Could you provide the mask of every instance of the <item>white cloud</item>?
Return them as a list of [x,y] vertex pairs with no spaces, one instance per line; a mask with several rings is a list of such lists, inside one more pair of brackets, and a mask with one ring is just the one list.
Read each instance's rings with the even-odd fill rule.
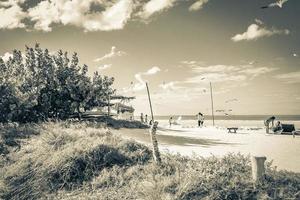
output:
[[[28,14],[31,20],[35,22],[34,28],[38,30],[48,31],[52,31],[51,25],[54,24],[72,25],[84,28],[85,31],[106,31],[122,29],[130,18],[133,8],[134,4],[132,0],[105,1],[101,0],[87,0],[83,1],[79,0],[51,0],[40,2],[37,6],[29,9]],[[100,12],[90,12],[91,4],[98,4],[106,8],[105,10]]]
[[105,64],[99,67],[97,68],[100,70],[105,70],[112,67],[112,64]]
[[[162,12],[174,6],[180,0],[145,0],[141,1],[135,0],[60,0],[45,0],[41,1],[36,5],[23,11],[20,5],[25,3],[25,0],[9,0],[4,2],[0,2],[0,29],[28,28],[26,29],[28,30],[32,29],[41,31],[50,32],[55,25],[74,26],[81,28],[86,32],[93,31],[107,31],[123,29],[130,20],[139,20],[146,21],[155,14]],[[201,0],[204,2],[208,0]]]
[[116,48],[117,47],[113,46],[111,47],[111,51],[103,56],[99,58],[97,58],[93,61],[98,62],[99,62],[109,58],[118,57],[122,56],[126,54],[124,51],[120,51],[116,50]]
[[173,6],[176,0],[151,0],[144,4],[142,11],[138,15],[143,18],[146,19],[147,19],[154,14],[158,12],[162,12],[162,11],[167,9]]
[[199,67],[193,67],[192,70],[194,72],[200,73],[209,72],[223,72],[227,71],[228,72],[237,71],[241,69],[241,67],[239,66],[222,65],[211,65],[213,66]]
[[158,67],[156,66],[155,66],[151,68],[146,72],[142,74],[147,75],[152,75],[157,73],[162,70]]
[[159,87],[165,90],[173,90],[178,89],[178,86],[175,85],[179,82],[175,81],[170,81],[172,82],[165,83],[165,82],[159,85]]
[[52,1],[42,1],[35,7],[28,10],[28,14],[31,20],[32,21],[37,22],[34,24],[34,28],[37,30],[41,30],[47,32],[51,31],[53,29],[49,26],[53,23],[59,23],[61,19],[60,18],[61,13],[60,12],[59,7],[57,6],[61,5],[57,3],[57,4]]
[[276,74],[275,78],[280,79],[284,81],[289,84],[298,83],[300,83],[300,71],[295,71],[297,72],[293,72],[277,75]]
[[8,1],[4,2],[0,2],[0,29],[8,29],[21,28],[25,28],[25,24],[21,21],[26,17],[26,13],[22,11],[22,9],[19,5],[18,3],[21,3],[21,1]]
[[202,9],[205,4],[208,3],[209,0],[198,0],[192,4],[189,8],[190,11],[196,11]]
[[238,34],[232,37],[231,39],[235,42],[241,41],[244,40],[255,40],[262,37],[268,37],[274,35],[280,35],[282,34],[287,35],[290,33],[289,30],[285,29],[286,30],[279,30],[275,28],[270,29],[263,27],[262,28],[262,23],[260,20],[260,23],[256,24],[251,24],[247,29],[247,31],[241,34]]
[[238,72],[241,73],[246,74],[251,76],[251,78],[254,78],[263,74],[264,74],[277,70],[278,68],[263,67],[260,67],[256,68],[250,68],[244,69]]
[[1,57],[5,63],[6,62],[10,59],[8,58],[10,58],[14,57],[12,56],[14,55],[8,52],[7,52],[2,56]]
[[111,7],[105,10],[101,15],[93,14],[87,16],[85,21],[84,21],[83,25],[86,31],[96,31],[100,30],[105,31],[115,30],[122,29],[130,18],[131,14],[132,14],[133,8],[134,5],[132,0],[120,0]]
[[189,65],[193,65],[197,63],[198,62],[193,60],[191,61],[185,60],[180,62],[183,64]]
[[[193,63],[191,71],[195,74],[192,76],[187,78],[186,81],[188,83],[214,82],[238,81],[244,81],[253,79],[261,75],[277,70],[277,68],[265,67],[255,67],[252,65],[240,65],[236,66],[232,65],[214,65],[203,67],[205,66],[195,66]],[[186,62],[188,66],[192,66],[187,62]]]
[[203,74],[187,78],[186,81],[188,83],[193,83],[210,82],[217,82],[234,81],[243,81],[247,79],[247,76],[245,75],[232,75],[224,73],[205,73]]
[[257,24],[262,25],[264,24],[262,20],[261,22],[261,20],[256,18],[255,21]]
[[133,84],[129,87],[123,88],[123,92],[128,93],[126,92],[135,91],[140,91],[144,89],[145,89],[146,82],[143,78],[142,76],[149,76],[154,75],[161,71],[161,69],[159,67],[155,66],[149,69],[145,72],[140,72],[134,75],[134,76],[137,81],[136,83],[131,83]]

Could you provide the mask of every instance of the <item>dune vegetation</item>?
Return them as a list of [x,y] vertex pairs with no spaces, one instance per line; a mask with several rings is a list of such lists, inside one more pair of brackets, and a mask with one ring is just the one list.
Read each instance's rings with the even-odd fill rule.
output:
[[[271,163],[267,163],[267,173],[263,182],[254,184],[251,179],[251,165],[249,157],[230,154],[222,158],[212,157],[208,158],[194,157],[190,158],[179,155],[162,154],[162,163],[159,167],[152,160],[152,153],[149,147],[131,140],[125,140],[118,136],[111,133],[109,129],[101,123],[83,122],[47,122],[49,123],[20,125],[15,123],[2,125],[0,129],[1,138],[0,143],[1,160],[0,165],[0,198],[5,199],[147,199],[151,200],[164,199],[300,199],[300,174],[284,171],[278,171],[271,167]],[[122,128],[118,131],[122,135]]]

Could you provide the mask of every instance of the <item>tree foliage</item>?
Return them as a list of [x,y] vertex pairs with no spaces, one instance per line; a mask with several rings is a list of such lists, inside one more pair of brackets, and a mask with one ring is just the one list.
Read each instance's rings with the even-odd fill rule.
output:
[[42,49],[37,43],[34,48],[26,46],[25,54],[18,50],[13,50],[13,55],[9,60],[5,62],[0,57],[0,122],[5,122],[12,121],[23,122],[45,120],[50,118],[65,119],[74,114],[79,114],[84,110],[89,109],[95,106],[103,106],[107,100],[109,95],[114,95],[116,91],[112,87],[115,78],[108,77],[99,75],[96,71],[91,78],[88,74],[88,65],[79,65],[79,59],[77,53],[74,53],[70,59],[68,53],[60,50],[55,54],[51,54],[47,49]]

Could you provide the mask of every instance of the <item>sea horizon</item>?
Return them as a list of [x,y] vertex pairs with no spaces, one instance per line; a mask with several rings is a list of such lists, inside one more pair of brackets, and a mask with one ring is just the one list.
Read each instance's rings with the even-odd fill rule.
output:
[[[214,119],[217,120],[264,120],[273,115],[228,115],[229,116],[221,115],[214,115]],[[175,118],[181,117],[181,120],[191,120],[196,119],[196,115],[181,115],[178,114],[174,115],[154,115],[155,118],[159,120],[163,120],[168,119],[171,117]],[[276,118],[276,120],[297,121],[300,121],[300,115],[274,115]],[[205,119],[210,120],[212,119],[212,115],[205,115]],[[135,117],[140,117],[138,116],[137,116]]]

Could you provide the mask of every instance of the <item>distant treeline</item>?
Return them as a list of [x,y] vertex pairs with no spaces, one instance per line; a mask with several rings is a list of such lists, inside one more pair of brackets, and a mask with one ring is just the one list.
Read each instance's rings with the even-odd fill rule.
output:
[[42,49],[37,43],[34,48],[26,47],[24,54],[17,50],[13,50],[13,55],[9,60],[5,62],[0,57],[0,122],[7,122],[11,121],[18,122],[31,122],[50,119],[48,118],[65,119],[77,113],[80,118],[80,113],[84,110],[97,106],[102,106],[107,105],[108,96],[114,95],[115,91],[112,87],[114,79],[106,76],[100,76],[96,71],[92,77],[88,76],[88,65],[79,66],[79,59],[77,53],[74,53],[70,59],[68,53],[61,50],[54,54],[50,53],[47,49]]

